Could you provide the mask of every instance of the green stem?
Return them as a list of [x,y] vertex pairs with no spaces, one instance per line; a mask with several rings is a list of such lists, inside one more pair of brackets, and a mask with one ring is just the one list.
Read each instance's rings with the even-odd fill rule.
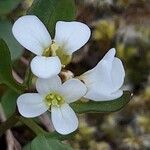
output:
[[[25,78],[23,84],[25,86],[29,89],[32,83],[32,79],[34,75],[33,74],[31,70],[30,66],[28,66],[25,74]],[[29,60],[30,62],[32,60],[35,55],[31,54]]]
[[18,122],[18,117],[17,119],[16,114],[14,114],[4,122],[0,124],[0,135],[4,134],[6,130],[7,130],[12,127]]
[[36,123],[31,119],[27,119],[23,117],[19,117],[19,120],[32,130],[36,135],[42,134],[46,134],[46,131],[45,131]]
[[19,94],[23,93],[24,89],[25,91],[25,86],[24,86],[21,84],[17,83],[14,81],[11,82],[13,83],[8,83],[6,82],[5,84],[14,91]]
[[27,87],[29,89],[32,83],[33,74],[32,73],[30,68],[28,68],[26,72],[25,79],[23,85]]

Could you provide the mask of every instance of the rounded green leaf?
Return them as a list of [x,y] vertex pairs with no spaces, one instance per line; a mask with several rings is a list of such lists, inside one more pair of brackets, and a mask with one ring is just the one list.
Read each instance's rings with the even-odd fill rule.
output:
[[3,107],[5,113],[7,117],[7,118],[14,114],[16,109],[16,102],[17,98],[19,95],[15,92],[11,90],[8,90],[8,92],[7,90],[1,99],[1,103]]
[[68,145],[61,143],[59,140],[47,138],[43,135],[40,135],[38,136],[30,143],[26,145],[23,149],[24,150],[72,150],[72,148]]
[[0,83],[4,83],[5,84],[13,90],[17,92],[17,93],[21,93],[24,88],[23,86],[15,81],[12,74],[12,70],[11,59],[10,53],[7,45],[4,40],[0,39]]

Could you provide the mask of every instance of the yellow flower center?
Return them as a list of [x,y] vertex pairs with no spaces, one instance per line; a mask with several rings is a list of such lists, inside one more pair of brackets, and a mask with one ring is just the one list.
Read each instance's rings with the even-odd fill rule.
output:
[[46,95],[45,99],[45,103],[50,107],[51,106],[55,106],[60,107],[63,103],[64,105],[64,101],[65,102],[63,97],[60,95],[56,93],[48,93],[50,94]]
[[49,46],[48,48],[44,50],[43,55],[44,56],[48,57],[53,56],[58,56],[60,60],[63,65],[68,65],[66,64],[70,63],[71,59],[72,56],[67,54],[67,53],[64,48],[64,46],[62,46],[60,47],[57,43],[53,41],[51,45],[50,44],[50,48]]
[[56,56],[56,51],[60,49],[58,45],[54,42],[51,42],[53,43],[49,46],[51,47],[48,47],[48,48],[44,50],[43,55],[44,56],[48,57],[51,56]]

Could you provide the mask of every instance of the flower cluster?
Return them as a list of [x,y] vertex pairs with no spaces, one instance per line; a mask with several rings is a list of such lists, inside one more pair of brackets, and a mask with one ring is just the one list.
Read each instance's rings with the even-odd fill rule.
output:
[[25,117],[36,117],[40,115],[48,110],[51,112],[51,116],[52,122],[57,132],[61,134],[68,134],[76,130],[78,126],[78,120],[76,115],[72,108],[68,105],[71,103],[81,99],[83,97],[96,101],[112,100],[122,96],[123,92],[120,88],[123,85],[125,74],[124,68],[121,60],[115,57],[116,52],[114,48],[108,51],[106,55],[103,58],[93,69],[86,72],[80,76],[68,80],[62,83],[61,78],[57,75],[61,72],[61,68],[71,60],[72,53],[79,49],[89,40],[91,32],[88,26],[82,23],[78,22],[70,22],[58,21],[56,24],[55,36],[53,40],[47,30],[43,23],[35,16],[28,15],[20,18],[14,23],[12,31],[15,37],[21,45],[36,55],[31,62],[31,69],[34,75],[38,76],[36,83],[36,87],[37,93],[25,93],[18,97],[17,102],[18,109],[21,115]]
[[66,64],[66,60],[60,56],[63,54],[63,57],[68,60],[71,57],[72,53],[79,49],[87,42],[90,37],[90,29],[85,24],[77,22],[69,22],[59,21],[56,23],[55,36],[53,40],[52,39],[46,28],[42,22],[35,16],[27,15],[29,16],[24,16],[20,18],[14,23],[12,31],[14,36],[21,45],[36,55],[31,62],[31,69],[32,71],[37,77],[42,78],[49,78],[60,73],[62,65],[60,64]]

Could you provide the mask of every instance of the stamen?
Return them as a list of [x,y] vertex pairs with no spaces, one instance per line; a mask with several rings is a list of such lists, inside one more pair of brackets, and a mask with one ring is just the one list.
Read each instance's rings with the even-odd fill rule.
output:
[[44,50],[43,55],[44,56],[49,57],[51,54],[50,48],[48,48]]
[[43,55],[44,56],[48,57],[51,56],[56,56],[56,52],[59,48],[59,46],[53,41],[51,45],[50,44],[50,48],[49,46],[48,48],[44,50]]
[[57,106],[57,107],[61,106],[64,102],[64,100],[62,96],[58,94],[54,93],[48,93],[50,94],[46,95],[45,99],[45,103],[50,107],[51,106]]
[[52,56],[56,56],[56,52],[59,48],[59,46],[55,43],[51,44],[51,48],[50,46],[51,50]]
[[65,68],[65,64],[66,65],[71,61],[72,55],[69,55],[65,50],[65,48],[62,44],[61,46],[59,45],[54,41],[52,41],[52,45],[51,43],[50,47],[46,48],[43,53],[43,56],[49,57],[52,56],[58,56],[61,62],[63,68],[64,66]]

